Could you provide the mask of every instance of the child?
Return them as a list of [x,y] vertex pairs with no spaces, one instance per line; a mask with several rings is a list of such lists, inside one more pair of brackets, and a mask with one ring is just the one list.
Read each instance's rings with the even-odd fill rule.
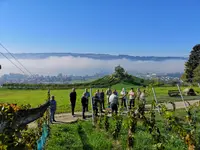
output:
[[50,101],[50,122],[52,123],[54,120],[56,123],[55,117],[56,107],[56,103],[55,98],[53,95],[52,98]]

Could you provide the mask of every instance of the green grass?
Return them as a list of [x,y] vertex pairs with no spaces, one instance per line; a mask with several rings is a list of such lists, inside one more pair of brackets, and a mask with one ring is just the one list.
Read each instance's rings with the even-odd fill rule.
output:
[[[76,149],[80,150],[85,149],[89,150],[92,149],[98,150],[105,149],[116,149],[123,150],[127,149],[127,137],[128,131],[123,125],[121,129],[120,135],[116,141],[112,139],[112,134],[114,126],[114,122],[112,118],[109,119],[110,127],[108,133],[103,129],[94,128],[90,120],[83,122],[79,121],[78,123],[70,124],[59,124],[51,126],[51,134],[47,142],[46,150],[53,150]],[[186,150],[187,147],[181,138],[177,136],[177,134],[171,131],[166,130],[166,126],[164,121],[157,112],[156,115],[156,123],[165,139],[164,145],[166,150]],[[151,135],[143,124],[140,121],[137,126],[136,132],[134,135],[135,139],[135,143],[134,150],[150,150],[154,149],[154,143]],[[181,110],[176,110],[175,115],[179,117],[184,119],[186,113],[184,109],[179,109]],[[197,127],[197,137],[200,130],[199,122]],[[196,116],[200,116],[200,112],[198,112]],[[126,118],[124,116],[124,121]]]
[[78,122],[80,123],[73,124],[53,125],[51,128],[51,134],[49,139],[47,143],[46,150],[71,150],[69,149],[78,150],[84,149],[86,150],[90,150],[94,149],[96,150],[111,149],[112,147],[112,140],[108,138],[108,137],[105,132],[100,132],[94,128],[93,127],[91,123],[92,122]]
[[[15,103],[19,105],[26,104],[31,104],[32,107],[37,107],[38,105],[42,104],[46,101],[47,97],[47,90],[16,90],[0,89],[0,103]],[[70,105],[69,94],[72,90],[51,90],[51,95],[54,95],[57,101],[57,113],[68,112],[70,112]],[[156,87],[155,89],[158,101],[158,102],[175,101],[181,101],[181,97],[169,97],[168,94],[168,90],[172,90],[173,89],[177,90],[177,87]],[[121,90],[124,86],[128,91],[133,87],[136,91],[137,86],[131,84],[125,83],[121,83],[113,86],[112,85],[112,89],[116,89],[119,94]],[[84,89],[77,89],[77,96],[78,94],[77,101],[75,111],[81,111],[81,102],[80,100],[82,95],[84,91]],[[200,98],[199,94],[198,96],[185,96],[183,97],[187,100],[200,99]],[[153,98],[153,95],[151,91],[150,94],[147,98],[147,103],[151,103]],[[200,92],[200,88],[196,87],[195,88],[196,91]],[[96,89],[93,89],[93,94],[95,93]],[[185,87],[180,88],[183,90],[184,88]],[[103,91],[106,91],[105,87]],[[106,101],[105,99],[105,105],[106,103],[107,99]]]

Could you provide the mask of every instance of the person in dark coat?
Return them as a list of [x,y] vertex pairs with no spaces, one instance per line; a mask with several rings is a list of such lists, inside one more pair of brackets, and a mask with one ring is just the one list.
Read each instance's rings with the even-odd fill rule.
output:
[[92,97],[93,110],[96,117],[98,114],[98,96],[96,95]]
[[75,89],[76,88],[73,88],[71,93],[70,94],[70,99],[72,112],[72,116],[75,117],[74,113],[76,102],[77,95]]
[[87,95],[85,94],[84,93],[81,99],[82,107],[82,118],[85,119],[86,117],[85,118],[85,113],[87,106]]
[[104,101],[105,95],[103,89],[102,90],[100,93],[100,97],[101,107],[101,112],[103,108],[105,111],[105,99]]

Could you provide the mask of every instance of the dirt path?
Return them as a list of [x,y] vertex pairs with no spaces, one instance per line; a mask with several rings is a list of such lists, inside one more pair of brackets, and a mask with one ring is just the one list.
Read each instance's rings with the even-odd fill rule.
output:
[[[77,112],[76,111],[75,116],[74,118],[71,113],[68,113],[56,114],[55,117],[56,122],[52,123],[55,124],[71,123],[77,122],[78,119],[82,119],[82,112]],[[176,108],[177,109],[185,108],[184,102],[180,101],[182,102],[175,102]],[[87,120],[92,117],[92,113],[90,112],[86,112],[85,114],[87,118],[85,119]],[[191,103],[189,104],[192,105],[197,102],[199,102],[199,100],[192,100],[187,102]],[[34,123],[32,123],[28,125],[30,126],[28,127],[32,128],[36,127],[36,124]],[[171,104],[167,104],[168,109],[173,109],[172,105]],[[147,108],[151,106],[152,105],[146,105]],[[185,104],[188,106],[188,103]]]

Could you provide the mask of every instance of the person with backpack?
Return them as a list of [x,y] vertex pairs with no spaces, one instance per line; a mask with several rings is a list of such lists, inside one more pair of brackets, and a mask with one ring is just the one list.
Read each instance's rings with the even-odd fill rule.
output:
[[75,90],[75,88],[73,88],[71,93],[70,94],[70,100],[71,104],[72,116],[75,117],[74,111],[75,109],[76,102],[77,94]]
[[53,121],[56,122],[55,118],[56,106],[57,105],[56,102],[55,98],[53,95],[52,98],[50,101],[50,122],[53,123]]

